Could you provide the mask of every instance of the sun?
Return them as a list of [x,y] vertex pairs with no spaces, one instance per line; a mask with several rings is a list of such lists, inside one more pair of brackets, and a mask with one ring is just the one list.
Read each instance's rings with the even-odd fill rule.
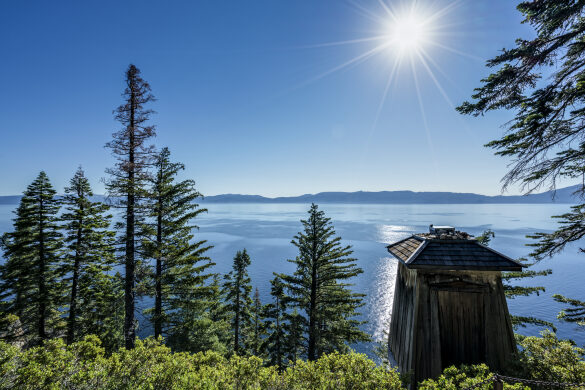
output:
[[387,44],[390,50],[394,51],[398,50],[398,54],[404,54],[408,52],[415,52],[422,49],[425,43],[429,40],[430,31],[428,21],[416,14],[411,13],[404,15],[398,15],[394,17],[388,23]]

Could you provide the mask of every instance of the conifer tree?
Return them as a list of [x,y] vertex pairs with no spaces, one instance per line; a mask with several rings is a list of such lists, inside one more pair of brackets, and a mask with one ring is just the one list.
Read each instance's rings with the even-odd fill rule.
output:
[[265,306],[265,312],[267,335],[264,344],[264,349],[266,353],[269,365],[274,365],[280,368],[284,368],[285,342],[286,337],[284,325],[285,325],[286,307],[283,302],[284,298],[284,287],[281,280],[276,276],[271,282],[271,294],[273,301]]
[[248,274],[247,267],[252,263],[246,249],[242,251],[238,251],[235,256],[233,262],[233,269],[224,278],[223,290],[226,301],[226,309],[231,318],[232,338],[232,352],[239,355],[245,354],[248,349],[250,332],[252,325],[252,299],[250,295],[252,288]]
[[263,342],[266,332],[264,321],[265,317],[265,309],[261,303],[259,291],[257,287],[255,290],[252,307],[252,327],[250,336],[249,349],[250,354],[259,357],[263,357],[264,353]]
[[65,250],[63,271],[67,275],[68,288],[67,343],[69,344],[90,333],[98,335],[102,339],[115,344],[122,334],[120,328],[108,322],[117,318],[119,302],[119,296],[115,295],[118,279],[111,275],[112,267],[115,261],[114,244],[115,232],[109,230],[112,216],[108,214],[109,206],[101,202],[92,201],[93,192],[83,170],[79,168],[66,188],[63,200],[65,211],[60,217],[65,231]]
[[157,156],[154,163],[155,170],[150,191],[148,222],[142,225],[145,240],[144,247],[146,255],[155,261],[151,293],[154,297],[154,308],[148,310],[154,329],[155,337],[163,336],[168,337],[171,344],[180,345],[185,336],[196,331],[206,333],[201,329],[193,329],[192,325],[208,323],[203,318],[213,296],[208,281],[214,275],[208,272],[213,263],[204,253],[210,248],[205,241],[194,241],[194,230],[199,228],[192,223],[196,217],[207,210],[194,203],[201,195],[195,188],[195,182],[191,180],[177,181],[177,176],[184,168],[183,164],[171,162],[169,148],[164,148]]
[[[284,355],[288,364],[294,363],[297,359],[301,358],[306,351],[307,339],[304,332],[305,326],[305,319],[298,311],[296,307],[290,312],[286,312],[284,316],[285,321],[283,326],[285,338],[285,346]],[[283,298],[283,305],[286,301],[286,297]]]
[[[585,24],[583,18],[585,3],[572,1],[543,0],[539,1],[523,1],[516,7],[524,16],[523,22],[534,29],[535,35],[527,39],[516,39],[514,47],[505,50],[487,62],[487,66],[496,70],[481,80],[482,84],[472,96],[473,101],[465,101],[457,110],[464,114],[478,116],[494,110],[506,109],[513,111],[513,118],[506,124],[508,131],[499,139],[489,142],[486,146],[495,149],[497,154],[512,159],[512,167],[504,178],[504,190],[508,185],[519,184],[527,194],[544,187],[555,189],[559,180],[576,183],[579,203],[565,213],[555,217],[560,224],[555,232],[536,233],[528,237],[538,240],[530,246],[535,247],[531,255],[537,260],[559,253],[570,243],[582,240],[585,235],[585,179],[585,125],[585,103],[582,97],[585,92],[585,65],[583,58],[585,51]],[[577,301],[559,295],[557,301],[568,303]],[[569,319],[561,312],[561,318]]]
[[154,154],[154,147],[148,144],[150,138],[155,137],[155,128],[147,123],[153,111],[144,107],[154,100],[150,86],[140,75],[140,70],[131,64],[125,74],[126,87],[123,93],[124,101],[115,111],[115,117],[123,127],[113,134],[113,139],[106,144],[117,160],[115,167],[106,170],[110,177],[106,184],[109,195],[116,207],[122,208],[122,220],[117,226],[125,231],[120,238],[122,261],[124,265],[124,295],[125,305],[124,336],[126,348],[134,348],[136,333],[135,306],[135,291],[137,267],[140,267],[138,252],[140,240],[136,226],[143,218],[144,214],[143,204],[149,171]]
[[[513,299],[519,296],[528,296],[534,294],[539,294],[545,291],[545,286],[522,286],[511,284],[512,281],[520,280],[528,278],[533,278],[539,276],[546,276],[551,274],[552,270],[548,269],[537,271],[528,269],[520,272],[515,271],[505,272],[502,273],[502,278],[505,295],[509,299]],[[557,330],[552,323],[533,316],[521,316],[510,314],[511,321],[514,328],[525,327],[529,324],[548,327],[555,331]],[[495,234],[492,230],[488,229],[475,238],[483,245],[488,246],[493,238],[495,238]],[[521,257],[518,261],[525,264],[528,268],[534,264],[526,264],[527,260]]]
[[58,265],[60,261],[59,254],[63,244],[62,237],[57,222],[57,215],[60,208],[60,203],[46,173],[42,171],[26,190],[15,213],[14,230],[4,235],[2,239],[2,247],[6,261],[0,269],[0,298],[3,302],[3,314],[17,316],[20,324],[19,334],[28,344],[36,344],[56,335],[61,326],[59,308],[61,306],[64,292]]
[[336,237],[330,218],[325,217],[324,211],[319,211],[317,205],[311,204],[308,220],[300,220],[305,230],[296,235],[291,243],[299,249],[299,255],[294,259],[289,261],[295,264],[297,268],[293,275],[279,275],[288,291],[287,303],[301,311],[307,340],[306,356],[310,361],[315,360],[323,354],[338,351],[344,352],[348,350],[347,343],[351,343],[370,340],[368,336],[359,329],[360,322],[353,318],[358,314],[356,310],[364,304],[362,299],[364,295],[351,292],[348,280],[364,271],[355,264],[356,259],[349,257],[353,252],[350,246],[341,246],[341,237]]

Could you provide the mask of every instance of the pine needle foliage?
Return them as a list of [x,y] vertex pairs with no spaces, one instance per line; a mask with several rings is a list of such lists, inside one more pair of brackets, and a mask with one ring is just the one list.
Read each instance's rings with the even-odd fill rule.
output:
[[[458,109],[461,113],[478,116],[494,110],[505,109],[513,111],[514,118],[507,123],[508,131],[502,138],[489,142],[486,146],[495,149],[497,155],[513,159],[513,166],[503,179],[504,189],[513,184],[520,184],[527,194],[545,186],[555,190],[558,180],[574,181],[580,185],[575,193],[582,201],[585,195],[585,79],[585,1],[572,1],[543,0],[521,2],[517,8],[524,16],[523,22],[532,26],[536,34],[532,39],[517,39],[514,47],[507,49],[487,62],[487,66],[497,70],[482,80],[482,85],[476,89],[471,101],[464,102]],[[531,255],[537,260],[559,253],[571,242],[579,242],[585,235],[585,203],[581,202],[566,213],[553,217],[559,221],[559,228],[551,233],[538,233],[528,236],[538,241],[533,244],[534,250]]]
[[15,213],[13,231],[2,235],[2,247],[6,261],[0,268],[0,299],[2,303],[2,317],[11,316],[13,324],[17,323],[16,329],[10,332],[3,332],[5,336],[15,338],[28,345],[34,345],[57,335],[62,327],[59,309],[63,302],[63,284],[61,283],[60,254],[63,244],[57,216],[60,208],[60,203],[46,173],[41,171],[36,179],[28,186]]
[[335,351],[345,352],[349,349],[348,344],[369,340],[368,335],[359,329],[360,322],[355,319],[358,314],[356,310],[363,305],[364,294],[352,293],[348,280],[364,272],[356,264],[357,259],[349,257],[353,252],[350,246],[342,246],[340,237],[335,236],[335,231],[330,219],[325,216],[324,212],[319,210],[317,204],[312,204],[308,212],[309,216],[307,220],[301,220],[304,230],[293,237],[292,243],[300,251],[296,258],[288,261],[297,266],[293,275],[279,274],[288,293],[287,304],[301,312],[305,336],[307,340],[305,355],[311,362],[323,354]]
[[286,307],[284,303],[284,286],[278,275],[271,280],[271,292],[272,302],[265,306],[264,311],[266,334],[266,338],[264,341],[263,346],[269,365],[273,365],[282,368],[284,367],[286,346],[286,335],[284,325],[285,325]]
[[213,292],[208,285],[213,274],[208,269],[215,264],[204,254],[211,248],[205,240],[195,240],[194,231],[199,228],[194,223],[195,218],[208,210],[195,203],[202,195],[195,189],[195,182],[191,180],[178,181],[177,176],[184,168],[183,164],[171,161],[169,148],[163,148],[154,161],[154,172],[151,181],[148,205],[148,218],[142,226],[143,245],[146,256],[154,261],[154,267],[149,284],[149,295],[154,296],[154,308],[146,310],[153,324],[155,337],[165,336],[170,345],[176,349],[194,344],[185,340],[186,335],[194,332],[193,326],[203,326],[202,320],[213,298]]
[[[511,282],[539,276],[546,276],[551,274],[553,270],[547,269],[542,271],[524,270],[520,272],[502,272],[502,278],[505,296],[509,299],[513,299],[519,296],[528,296],[534,294],[538,295],[546,290],[544,286],[522,286],[510,283]],[[555,326],[550,322],[531,316],[524,316],[510,315],[512,324],[514,328],[525,327],[529,324],[534,325],[548,327],[556,332]],[[493,238],[495,238],[495,234],[490,228],[475,238],[482,244],[488,246]],[[519,262],[526,263],[526,259],[520,257]],[[525,265],[530,268],[534,263]]]
[[256,287],[253,299],[251,314],[252,314],[251,322],[251,328],[249,346],[249,353],[260,358],[264,358],[265,353],[264,342],[266,335],[265,311],[266,309],[262,303],[260,297],[259,289]]
[[122,303],[120,293],[121,289],[119,278],[112,274],[115,257],[115,232],[110,229],[112,215],[108,214],[110,207],[103,203],[92,200],[93,193],[89,181],[80,167],[71,179],[63,197],[64,211],[60,218],[64,232],[64,252],[62,268],[66,276],[68,309],[67,318],[67,343],[70,344],[88,334],[95,334],[108,341],[107,349],[112,349],[120,345],[120,340],[122,335],[120,309]]
[[568,307],[559,313],[558,318],[564,321],[571,322],[575,323],[581,326],[585,326],[585,301],[574,299],[568,298],[558,294],[553,295],[553,297],[556,301],[561,303],[568,304]]
[[122,95],[124,102],[114,112],[116,120],[122,125],[121,129],[113,134],[113,139],[106,144],[117,161],[114,167],[106,170],[109,177],[105,184],[111,200],[114,206],[122,209],[122,221],[115,226],[124,233],[120,235],[121,261],[124,266],[124,290],[125,308],[124,331],[125,346],[132,349],[135,343],[137,322],[135,318],[136,286],[137,270],[141,268],[139,254],[140,238],[137,234],[137,224],[143,220],[145,212],[143,205],[146,192],[147,182],[150,177],[149,171],[154,155],[154,147],[147,142],[156,135],[154,125],[149,125],[148,121],[153,111],[144,107],[154,100],[150,86],[141,76],[140,70],[135,66],[131,64],[125,74],[126,87]]
[[250,335],[252,327],[252,310],[253,302],[251,296],[252,287],[250,278],[247,269],[251,262],[250,257],[245,249],[237,252],[233,260],[232,270],[224,276],[223,292],[225,299],[225,308],[230,318],[232,337],[231,349],[234,354],[243,355],[248,352],[250,344]]

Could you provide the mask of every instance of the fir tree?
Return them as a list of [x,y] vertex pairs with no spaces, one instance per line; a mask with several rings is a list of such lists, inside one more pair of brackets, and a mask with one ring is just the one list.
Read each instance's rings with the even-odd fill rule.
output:
[[[559,179],[573,181],[580,186],[576,192],[582,200],[585,195],[585,125],[585,102],[582,98],[585,88],[585,64],[582,59],[585,52],[585,24],[583,18],[585,3],[569,1],[544,0],[521,2],[517,8],[524,16],[523,22],[533,27],[536,33],[531,39],[517,39],[515,47],[508,49],[486,63],[497,70],[482,80],[483,85],[475,89],[471,102],[465,102],[457,109],[462,113],[478,116],[490,111],[502,109],[514,110],[514,118],[507,123],[508,132],[501,138],[486,145],[496,150],[496,154],[512,159],[514,165],[504,178],[504,188],[513,184],[520,184],[527,194],[543,187],[555,189]],[[582,240],[585,235],[585,204],[578,204],[566,213],[555,217],[559,222],[559,228],[551,233],[537,233],[528,237],[535,239],[533,257],[538,260],[562,251],[568,243]],[[572,301],[571,299],[558,296],[560,300]]]
[[120,243],[122,247],[124,270],[124,293],[125,305],[124,336],[126,348],[134,348],[136,333],[135,308],[135,291],[137,267],[140,267],[138,253],[138,244],[141,238],[137,236],[136,225],[143,219],[144,211],[142,204],[149,175],[148,170],[151,164],[155,149],[147,143],[155,134],[154,126],[146,124],[153,111],[144,106],[154,100],[150,86],[140,75],[140,70],[131,64],[125,74],[126,87],[123,94],[124,103],[115,110],[115,117],[121,124],[123,128],[113,134],[113,140],[106,144],[117,160],[115,167],[105,170],[111,177],[105,184],[109,194],[117,207],[123,209],[122,220],[117,226],[125,231],[120,238]]
[[335,351],[347,352],[348,348],[347,343],[351,343],[370,340],[368,336],[359,329],[360,322],[353,318],[358,314],[356,310],[363,305],[363,294],[352,293],[347,280],[363,272],[355,263],[356,259],[349,257],[352,253],[351,246],[341,246],[341,237],[335,237],[335,232],[330,219],[312,203],[307,220],[300,220],[305,230],[296,235],[291,243],[299,249],[299,255],[293,260],[288,260],[298,267],[293,275],[279,275],[289,293],[288,302],[301,311],[308,342],[306,352],[308,360],[315,360],[323,354]]
[[59,254],[63,244],[62,238],[57,222],[57,216],[60,206],[54,190],[45,172],[41,172],[38,176],[27,188],[15,213],[14,231],[4,234],[2,244],[6,261],[0,269],[0,298],[3,302],[3,314],[17,316],[20,324],[19,335],[32,345],[56,335],[61,325],[59,320],[60,314],[58,309],[61,305],[64,292],[58,265],[60,261]]
[[264,344],[264,349],[266,353],[269,365],[274,365],[280,368],[284,368],[285,342],[286,337],[284,325],[285,325],[286,307],[283,302],[284,298],[284,287],[281,280],[276,276],[271,282],[271,294],[273,301],[265,306],[265,312],[267,335]]
[[152,295],[154,296],[154,309],[148,310],[154,327],[155,337],[166,336],[172,345],[181,345],[186,335],[196,331],[206,333],[201,329],[194,329],[197,323],[201,326],[209,322],[203,317],[214,295],[208,284],[208,279],[214,275],[208,272],[213,263],[204,253],[211,247],[206,245],[206,241],[194,241],[194,230],[199,228],[192,223],[196,217],[207,210],[194,203],[201,195],[195,188],[195,182],[191,180],[177,181],[177,176],[184,168],[183,164],[171,162],[169,148],[164,148],[157,156],[154,163],[155,172],[149,196],[149,224],[143,224],[145,242],[144,246],[147,256],[155,260]]
[[113,324],[104,325],[111,319],[117,319],[117,312],[115,304],[120,300],[115,296],[117,278],[110,274],[114,260],[114,241],[115,233],[109,229],[112,216],[108,214],[109,206],[103,203],[92,201],[93,192],[83,170],[79,168],[66,188],[63,200],[65,211],[60,218],[64,225],[65,234],[64,274],[69,275],[66,279],[69,285],[69,310],[67,318],[67,343],[69,344],[90,333],[98,335],[103,340],[114,343],[121,335],[121,331],[116,332],[117,326]]
[[252,289],[248,275],[247,268],[252,262],[245,248],[243,251],[238,251],[235,256],[233,262],[233,268],[231,272],[225,275],[223,287],[226,301],[226,308],[231,318],[231,325],[233,337],[232,346],[233,353],[241,355],[246,353],[248,349],[250,330],[252,326],[252,299],[250,295]]

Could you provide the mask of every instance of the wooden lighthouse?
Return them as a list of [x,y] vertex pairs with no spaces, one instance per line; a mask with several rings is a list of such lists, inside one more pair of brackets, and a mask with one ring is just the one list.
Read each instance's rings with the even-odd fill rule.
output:
[[388,246],[388,251],[399,260],[389,336],[390,350],[402,373],[412,373],[412,384],[440,375],[445,367],[452,365],[486,363],[494,370],[501,370],[517,351],[501,278],[501,271],[521,271],[523,266],[516,261],[480,243],[469,235],[446,226],[438,227],[431,225],[429,233],[413,235]]

